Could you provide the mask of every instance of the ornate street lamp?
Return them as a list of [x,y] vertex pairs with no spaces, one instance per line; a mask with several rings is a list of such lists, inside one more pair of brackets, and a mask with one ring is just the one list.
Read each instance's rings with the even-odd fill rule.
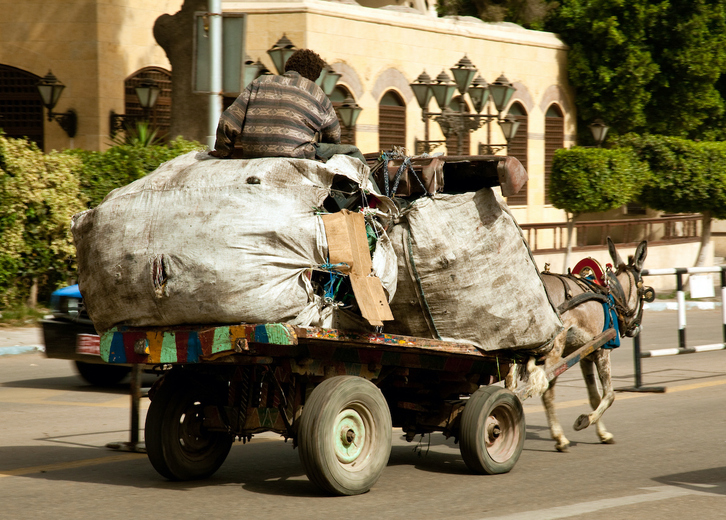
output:
[[421,109],[427,111],[431,97],[433,96],[433,92],[431,88],[433,82],[429,75],[424,70],[417,78],[414,83],[409,84]]
[[267,52],[271,58],[276,69],[279,75],[284,74],[284,68],[285,64],[289,58],[297,49],[293,43],[284,34]]
[[160,90],[156,81],[149,78],[145,78],[141,82],[135,89],[141,107],[146,111],[151,109],[155,106]]
[[322,89],[326,95],[326,96],[330,96],[333,92],[338,81],[342,76],[342,74],[335,72],[333,68],[326,64],[323,68],[319,77],[316,82]]
[[487,105],[490,93],[488,88],[488,84],[484,78],[479,75],[473,80],[473,84],[469,87],[468,92],[473,104],[476,113],[481,113],[482,109]]
[[124,114],[117,114],[111,109],[110,116],[109,136],[113,139],[117,132],[125,129],[134,121],[140,119],[149,120],[148,114],[155,106],[161,89],[159,87],[157,82],[150,78],[143,78],[140,82],[134,89],[143,112],[143,118],[134,115]]
[[[467,133],[476,130],[486,123],[488,137],[487,141],[491,141],[490,122],[498,119],[508,143],[516,133],[520,122],[510,117],[502,118],[501,114],[508,104],[516,90],[503,74],[493,83],[488,85],[466,54],[451,70],[454,81],[443,70],[433,81],[424,71],[410,86],[423,113],[423,120],[425,124],[425,141],[417,141],[417,152],[429,151],[435,146],[446,141],[441,140],[435,141],[429,140],[428,119],[436,119],[446,137],[458,136],[458,154],[462,154],[463,138]],[[456,88],[461,93],[459,112],[448,108]],[[436,98],[441,113],[432,113],[427,110],[431,96]],[[465,112],[467,92],[477,113],[473,114]],[[489,100],[494,102],[498,115],[491,114]],[[507,145],[486,145],[488,150],[501,149]],[[481,112],[486,108],[486,113]]]
[[260,76],[260,70],[258,64],[260,62],[256,62],[246,54],[244,64],[243,81],[244,83],[243,88],[245,88],[255,79]]
[[453,96],[456,89],[456,84],[452,82],[450,78],[443,69],[442,71],[430,87],[440,109],[443,110],[448,106]]
[[509,101],[516,90],[506,77],[502,73],[495,82],[489,85],[490,94],[497,110],[500,114],[505,109]]
[[601,119],[597,119],[589,125],[590,130],[596,143],[597,147],[600,147],[606,137],[609,127]]
[[48,74],[41,79],[36,85],[42,100],[43,104],[48,110],[48,121],[56,120],[69,137],[75,137],[77,129],[77,117],[76,112],[72,109],[66,112],[62,113],[53,112],[53,109],[56,105],[65,87],[65,85],[58,80],[49,69]]
[[513,115],[509,114],[502,119],[498,121],[499,124],[505,139],[508,144],[515,135],[520,124],[520,122]]
[[346,97],[346,98],[338,109],[341,121],[344,127],[350,129],[354,127],[359,116],[362,111],[362,109],[351,96]]
[[454,77],[454,80],[460,93],[463,96],[467,91],[478,71],[474,66],[470,59],[465,55],[455,66],[450,69]]

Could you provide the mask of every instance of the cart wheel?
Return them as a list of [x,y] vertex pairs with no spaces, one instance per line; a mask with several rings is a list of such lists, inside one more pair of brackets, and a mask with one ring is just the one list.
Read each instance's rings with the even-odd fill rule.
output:
[[217,470],[225,460],[235,437],[225,433],[208,431],[203,425],[203,409],[205,405],[215,403],[214,396],[208,391],[188,379],[175,378],[166,380],[155,394],[147,413],[145,427],[145,445],[150,461],[159,474],[171,480],[191,480],[207,478]]
[[465,463],[475,473],[497,474],[509,472],[513,468],[521,453],[525,437],[525,421],[521,402],[512,392],[503,388],[487,386],[480,388],[472,394],[461,415],[460,432],[460,450]]
[[367,492],[377,481],[388,462],[391,450],[392,423],[389,408],[379,389],[369,381],[356,376],[338,376],[326,380],[314,389],[304,407],[300,418],[299,439],[300,458],[309,479],[323,489],[336,495],[353,495]]

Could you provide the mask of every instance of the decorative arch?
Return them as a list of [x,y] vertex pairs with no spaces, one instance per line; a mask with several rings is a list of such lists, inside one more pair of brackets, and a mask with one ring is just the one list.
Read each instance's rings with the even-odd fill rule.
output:
[[551,204],[550,193],[550,183],[553,157],[557,149],[565,148],[565,133],[564,112],[558,103],[554,102],[545,110],[545,172],[545,204]]
[[36,86],[41,78],[34,74],[12,66],[0,64],[0,126],[8,137],[19,138],[26,138],[36,143],[40,149],[43,149],[44,139],[43,114],[43,106],[41,97]]
[[[526,170],[528,167],[528,143],[529,139],[528,124],[528,112],[526,107],[519,99],[510,104],[507,114],[512,116],[520,123],[515,135],[508,144],[507,154],[516,157]],[[526,205],[528,202],[528,183],[526,183],[518,193],[507,198],[508,205]]]
[[171,72],[161,67],[151,66],[137,70],[124,80],[125,98],[125,116],[131,121],[144,119],[148,116],[139,104],[135,89],[143,80],[150,79],[156,82],[160,90],[155,106],[149,111],[148,119],[153,128],[157,128],[160,134],[169,134],[171,118],[171,99],[172,89]]
[[371,90],[371,94],[374,99],[380,99],[385,92],[393,89],[397,90],[406,105],[411,102],[414,96],[407,79],[401,72],[394,68],[389,68],[379,74]]
[[547,110],[552,103],[557,103],[561,108],[563,112],[563,117],[565,117],[573,114],[574,112],[572,101],[565,90],[559,85],[550,85],[544,92],[540,101],[539,106],[542,113],[546,113]]
[[510,108],[515,102],[519,102],[522,106],[527,114],[532,112],[536,104],[532,95],[530,91],[526,85],[520,82],[514,82],[513,85],[516,89],[515,93],[514,93],[510,102]]
[[406,143],[406,103],[399,93],[395,90],[390,89],[384,93],[379,102],[379,122],[378,126],[379,130],[379,150],[392,150],[394,146],[405,147]]
[[331,65],[336,72],[342,74],[339,83],[344,83],[348,89],[354,95],[350,96],[356,99],[360,99],[364,94],[363,84],[359,76],[355,70],[347,64],[343,62],[338,62]]

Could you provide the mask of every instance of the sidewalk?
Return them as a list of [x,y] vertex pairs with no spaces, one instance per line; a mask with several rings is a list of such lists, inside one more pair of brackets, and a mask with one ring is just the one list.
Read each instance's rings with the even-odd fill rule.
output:
[[[685,303],[686,310],[708,310],[719,309],[723,306],[721,301],[701,301],[687,300]],[[658,311],[669,310],[678,310],[678,304],[676,300],[661,300],[644,304],[644,310]]]
[[44,343],[41,326],[31,326],[29,327],[0,327],[0,356],[5,355],[19,354],[29,352],[44,350]]

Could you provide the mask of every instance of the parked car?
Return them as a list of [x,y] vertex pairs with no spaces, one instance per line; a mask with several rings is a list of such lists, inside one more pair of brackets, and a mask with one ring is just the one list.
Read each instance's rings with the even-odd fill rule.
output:
[[68,359],[73,361],[80,376],[88,383],[99,386],[107,386],[116,384],[123,380],[130,372],[130,366],[106,364],[101,358],[99,337],[85,309],[78,285],[73,285],[55,291],[51,297],[52,317],[46,317],[42,322],[46,356],[50,358]]

